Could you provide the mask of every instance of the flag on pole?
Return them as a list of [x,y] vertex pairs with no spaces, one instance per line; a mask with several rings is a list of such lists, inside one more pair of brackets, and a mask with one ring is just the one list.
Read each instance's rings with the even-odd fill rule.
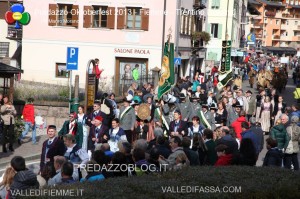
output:
[[174,44],[172,43],[166,42],[164,48],[164,55],[163,57],[161,71],[159,80],[158,85],[159,85],[158,90],[158,99],[159,99],[166,93],[171,90],[172,84],[173,86],[175,82],[174,65]]

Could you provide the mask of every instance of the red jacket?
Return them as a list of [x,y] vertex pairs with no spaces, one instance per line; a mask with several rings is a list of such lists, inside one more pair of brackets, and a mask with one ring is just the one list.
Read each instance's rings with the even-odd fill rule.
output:
[[31,122],[33,125],[35,121],[34,112],[34,108],[33,104],[26,104],[24,107],[22,115],[23,115],[23,118],[25,122]]
[[242,139],[241,135],[242,131],[242,127],[241,126],[242,122],[246,122],[246,118],[244,116],[240,116],[242,117],[237,118],[231,125],[233,128],[236,134],[236,137],[240,140]]
[[217,161],[214,166],[226,166],[231,165],[231,163],[233,156],[232,154],[226,154],[223,156],[219,156]]

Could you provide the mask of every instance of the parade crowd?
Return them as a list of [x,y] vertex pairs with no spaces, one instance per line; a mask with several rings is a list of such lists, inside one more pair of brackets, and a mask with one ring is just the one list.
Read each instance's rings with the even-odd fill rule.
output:
[[[104,94],[99,100],[95,100],[92,113],[84,113],[84,106],[79,106],[78,112],[71,112],[59,132],[55,125],[49,125],[47,129],[48,138],[43,144],[41,151],[40,171],[38,176],[26,168],[25,159],[19,156],[12,158],[10,167],[6,169],[0,186],[2,198],[12,198],[11,190],[16,190],[73,183],[77,181],[97,181],[120,176],[138,176],[152,173],[157,174],[171,170],[177,170],[185,167],[202,165],[219,166],[236,165],[255,166],[259,155],[265,145],[268,151],[263,161],[263,166],[283,167],[287,169],[300,170],[297,155],[299,151],[300,133],[300,110],[297,104],[287,106],[284,98],[272,84],[267,72],[275,73],[287,70],[286,66],[279,67],[271,61],[261,65],[260,60],[254,60],[250,64],[233,64],[234,79],[219,91],[217,88],[219,71],[217,65],[203,73],[197,70],[194,78],[184,77],[178,80],[175,86],[159,100],[154,86],[146,82],[140,87],[134,81],[124,95],[122,106],[116,103],[114,93]],[[7,152],[7,144],[9,150],[13,151],[13,129],[15,110],[7,95],[0,95],[2,124],[1,124],[3,152]],[[18,140],[18,144],[22,144],[23,139],[32,127],[32,143],[36,144],[34,109],[34,99],[29,99],[23,110],[23,117],[25,124],[25,130]],[[242,81],[248,81],[251,89],[257,81],[258,75],[263,73],[262,78],[270,82],[265,86],[258,82],[258,95],[251,91],[243,87]],[[126,169],[120,169],[119,165],[127,165]],[[299,65],[294,64],[293,69],[298,70]],[[140,119],[146,114],[147,119]]]

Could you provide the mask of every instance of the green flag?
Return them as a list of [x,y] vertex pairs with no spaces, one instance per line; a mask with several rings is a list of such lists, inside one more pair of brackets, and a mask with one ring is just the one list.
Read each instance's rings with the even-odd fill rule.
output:
[[162,59],[162,64],[160,76],[158,84],[159,85],[158,90],[158,99],[160,99],[161,98],[163,94],[167,93],[171,88],[175,81],[174,68],[174,44],[172,43],[167,43],[169,42],[165,43],[163,61]]

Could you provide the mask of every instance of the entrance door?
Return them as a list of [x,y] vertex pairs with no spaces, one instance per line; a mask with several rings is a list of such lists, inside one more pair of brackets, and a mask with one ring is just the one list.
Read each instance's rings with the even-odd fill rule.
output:
[[143,82],[152,82],[152,77],[149,77],[148,68],[148,59],[130,58],[124,58],[118,57],[116,58],[115,75],[115,94],[118,96],[123,96],[125,92],[126,93],[132,82],[136,82],[138,84],[138,88],[140,91],[143,85]]

